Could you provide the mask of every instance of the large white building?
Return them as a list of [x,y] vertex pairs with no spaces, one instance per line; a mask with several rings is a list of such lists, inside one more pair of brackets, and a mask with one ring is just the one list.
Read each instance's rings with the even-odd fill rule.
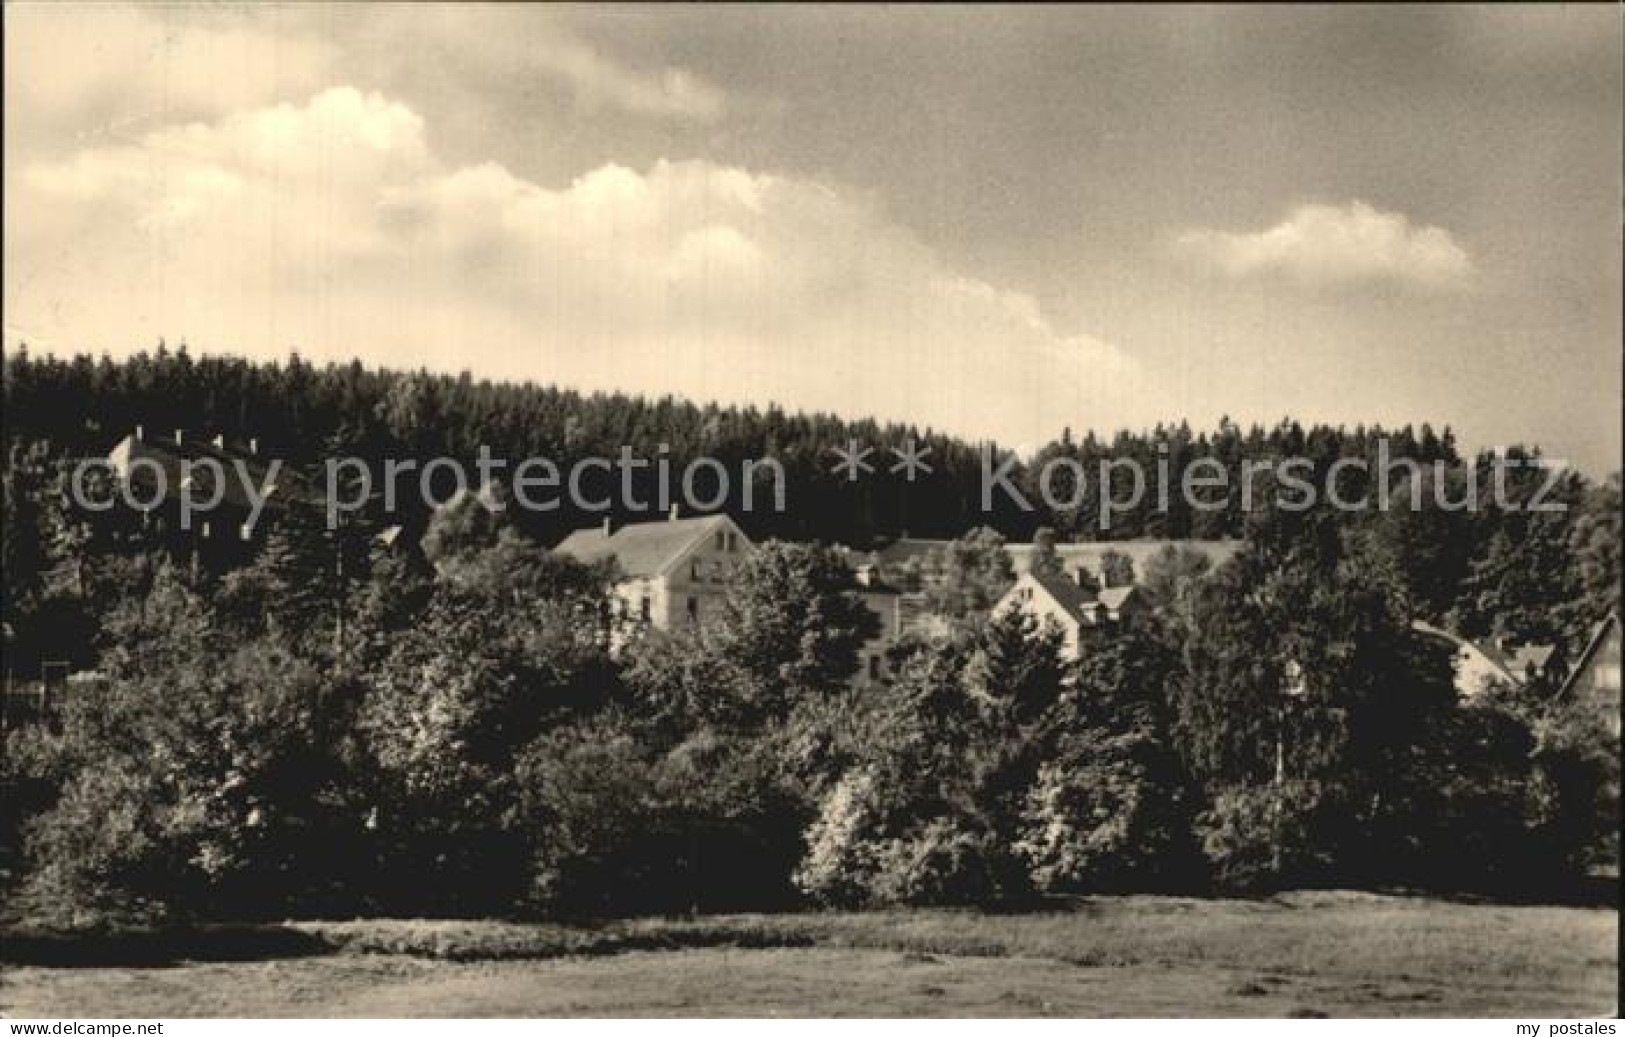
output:
[[[596,563],[613,557],[618,573],[614,587],[617,630],[640,625],[668,632],[703,623],[720,614],[732,572],[756,549],[754,544],[727,514],[678,519],[675,514],[667,520],[628,524],[617,529],[610,525],[575,531],[554,549],[585,563]],[[877,616],[878,632],[860,647],[855,684],[863,686],[881,683],[887,678],[886,651],[897,641],[902,624],[900,594],[880,583],[869,571],[856,572],[852,591]]]
[[619,620],[646,624],[661,630],[678,630],[685,624],[698,624],[720,609],[731,572],[755,547],[729,516],[723,514],[679,519],[674,513],[668,520],[629,524],[616,529],[609,524],[573,532],[555,550],[590,564],[613,557],[619,573],[614,589]]

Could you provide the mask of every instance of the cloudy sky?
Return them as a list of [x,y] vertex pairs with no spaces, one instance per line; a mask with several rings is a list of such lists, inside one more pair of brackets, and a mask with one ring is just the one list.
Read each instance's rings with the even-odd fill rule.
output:
[[1594,472],[1621,463],[1621,8],[1060,9],[139,7],[10,4],[5,5],[5,346],[125,354],[165,338],[196,350],[369,362],[911,420],[1012,444],[1180,418],[1449,424],[1473,447],[1532,440]]

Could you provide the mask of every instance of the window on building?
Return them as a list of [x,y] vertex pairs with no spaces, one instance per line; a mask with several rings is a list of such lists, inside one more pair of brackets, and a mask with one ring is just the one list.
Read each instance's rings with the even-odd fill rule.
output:
[[691,560],[691,571],[690,576],[692,581],[700,581],[702,578],[702,563],[698,558]]
[[868,661],[868,675],[870,680],[879,680],[881,675],[881,657],[878,655],[870,655]]
[[719,530],[715,536],[715,542],[716,550],[724,553],[727,549],[727,535],[726,531]]
[[687,614],[690,622],[697,622],[699,618],[699,600],[694,597],[689,597],[686,604]]
[[1619,663],[1599,663],[1596,668],[1595,675],[1595,684],[1599,689],[1609,691],[1621,691],[1621,668]]
[[640,617],[642,621],[646,623],[650,621],[652,615],[651,604],[651,600],[649,596],[645,595],[640,598]]

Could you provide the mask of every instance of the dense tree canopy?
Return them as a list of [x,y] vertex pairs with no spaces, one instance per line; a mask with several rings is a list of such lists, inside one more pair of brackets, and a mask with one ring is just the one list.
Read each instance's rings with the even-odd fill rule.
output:
[[[59,922],[371,911],[429,913],[673,911],[830,903],[1005,903],[1089,890],[1257,888],[1300,882],[1513,889],[1560,880],[1608,858],[1619,793],[1617,740],[1530,688],[1457,705],[1446,652],[1416,633],[1418,618],[1470,634],[1575,647],[1619,600],[1619,484],[1525,466],[1476,508],[1455,507],[1475,483],[1490,486],[1492,457],[1460,458],[1448,431],[1236,426],[1061,437],[1011,475],[1037,507],[979,506],[983,458],[972,444],[896,426],[407,373],[192,356],[164,350],[123,361],[5,356],[4,613],[7,664],[28,681],[47,664],[89,678],[49,719],[10,727],[0,778],[14,794],[0,843],[29,911]],[[614,457],[624,445],[649,457],[778,458],[787,473],[789,510],[740,516],[759,545],[721,588],[723,603],[694,628],[657,632],[614,620],[612,562],[588,567],[546,547],[584,517],[511,508],[501,481],[419,515],[385,516],[365,507],[331,530],[312,512],[289,513],[233,555],[211,555],[122,508],[87,513],[63,494],[64,461],[105,451],[134,424],[247,439],[302,466],[338,450],[376,461],[388,456]],[[1302,456],[1315,472],[1378,454],[1443,465],[1402,479],[1387,510],[1283,507],[1260,478],[1256,508],[1146,499],[1099,528],[1100,498],[1127,499],[1119,469],[1103,484],[1069,478],[1119,458],[1175,466],[1201,458],[1238,475],[1246,463]],[[1129,625],[1084,630],[1079,659],[1062,658],[1059,633],[1013,611],[990,614],[1015,577],[1007,546],[1039,530],[1037,565],[1061,576],[1059,546],[1076,538],[1235,536],[1246,543],[1224,566],[1175,544],[1132,566],[1126,551],[1105,557],[1104,585],[1138,584],[1153,610]],[[836,541],[869,548],[905,532],[947,538],[902,575],[931,621],[892,647],[884,686],[854,688],[858,649],[878,630]],[[848,481],[831,473],[830,449],[853,438],[879,446],[908,434],[932,446],[930,478]],[[1337,486],[1349,498],[1372,489],[1370,472],[1344,467]],[[1039,462],[1066,459],[1041,486]],[[1530,511],[1537,496],[1566,507]]]

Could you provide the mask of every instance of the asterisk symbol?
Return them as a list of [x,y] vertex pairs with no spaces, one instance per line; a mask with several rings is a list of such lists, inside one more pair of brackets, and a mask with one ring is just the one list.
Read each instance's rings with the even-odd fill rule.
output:
[[849,439],[846,449],[832,447],[829,451],[842,459],[831,469],[832,473],[845,472],[849,482],[856,482],[860,473],[870,473],[874,468],[864,459],[873,452],[873,448],[863,446],[855,439]]
[[931,474],[933,470],[923,459],[933,451],[930,446],[920,446],[910,437],[904,443],[901,449],[895,447],[889,448],[900,460],[890,468],[891,473],[904,472],[906,480],[912,483],[917,473]]

